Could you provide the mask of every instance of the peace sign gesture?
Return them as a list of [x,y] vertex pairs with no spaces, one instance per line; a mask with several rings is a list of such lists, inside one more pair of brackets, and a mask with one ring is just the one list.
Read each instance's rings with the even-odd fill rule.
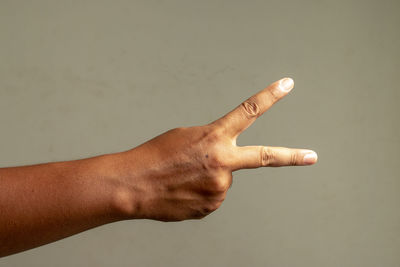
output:
[[293,80],[289,78],[285,78],[271,84],[263,90],[247,99],[233,110],[221,118],[203,126],[176,128],[156,137],[145,143],[127,152],[129,160],[130,172],[123,176],[132,178],[125,180],[128,184],[127,188],[132,188],[131,198],[135,200],[133,204],[128,206],[130,217],[137,218],[147,218],[168,221],[201,218],[215,210],[221,205],[232,182],[232,171],[247,168],[290,166],[298,166],[314,164],[317,160],[317,154],[311,150],[264,146],[236,146],[237,137],[274,104],[291,91],[294,85]]
[[[249,98],[223,117],[212,123],[216,127],[224,130],[227,137],[231,139],[235,145],[237,137],[274,104],[289,93],[294,88],[294,81],[290,78],[284,78],[273,83],[261,91]],[[266,166],[270,166],[274,167],[281,166],[292,166],[309,165],[315,163],[317,159],[316,153],[310,150],[300,149],[292,149],[281,147],[254,146],[236,147],[239,155],[238,160],[232,163],[232,170],[247,168],[254,168]]]
[[232,183],[232,172],[239,169],[270,166],[307,165],[315,163],[317,159],[316,153],[310,150],[263,146],[236,146],[237,136],[250,126],[253,122],[293,88],[293,81],[289,77],[274,83],[246,100],[233,110],[221,118],[203,126],[174,128],[128,151],[78,160],[7,168],[0,168],[0,253],[0,257],[31,248],[113,221],[129,219],[152,219],[164,221],[176,221],[202,218],[220,207]]

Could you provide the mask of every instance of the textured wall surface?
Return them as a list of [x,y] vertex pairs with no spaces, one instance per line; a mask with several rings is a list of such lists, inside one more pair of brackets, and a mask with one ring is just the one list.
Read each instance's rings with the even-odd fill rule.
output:
[[203,220],[174,223],[163,223],[149,220],[127,221],[106,225],[42,247],[0,259],[0,266],[305,266],[380,266],[391,267],[400,266],[400,160],[399,85],[397,80],[400,75],[400,5],[398,1],[209,1],[9,1],[1,0],[0,5],[0,165],[4,167],[81,158],[129,149],[171,128],[206,123],[224,114],[249,96],[277,79],[288,76],[295,80],[295,89],[262,117],[240,137],[239,143],[309,148],[318,152],[319,162],[311,167],[271,168],[235,172],[232,188],[220,209]]

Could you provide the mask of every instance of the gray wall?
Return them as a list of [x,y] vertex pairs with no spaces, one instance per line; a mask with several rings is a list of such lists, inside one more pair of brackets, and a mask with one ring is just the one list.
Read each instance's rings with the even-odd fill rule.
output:
[[164,223],[146,220],[121,222],[100,227],[64,240],[19,254],[0,259],[0,266],[324,266],[400,266],[400,180],[399,161],[400,139],[399,113],[400,39],[400,5],[398,1],[218,1],[2,1],[0,5],[0,163],[2,167],[74,159],[129,149],[164,131],[174,127],[204,124],[224,114],[252,94],[281,77],[290,76],[295,80],[295,89],[262,117],[240,137],[239,143],[309,148],[319,152],[319,163],[310,167],[274,168],[240,171],[234,174],[233,186],[221,208],[204,220],[175,223]]

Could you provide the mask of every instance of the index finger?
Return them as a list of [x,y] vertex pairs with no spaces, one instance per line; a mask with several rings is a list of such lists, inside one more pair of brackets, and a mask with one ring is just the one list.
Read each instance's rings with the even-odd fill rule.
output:
[[249,98],[243,102],[233,110],[221,118],[213,122],[213,124],[218,125],[224,128],[228,134],[235,138],[246,129],[260,116],[274,104],[287,94],[294,86],[294,81],[290,78],[284,78],[271,84],[264,89]]

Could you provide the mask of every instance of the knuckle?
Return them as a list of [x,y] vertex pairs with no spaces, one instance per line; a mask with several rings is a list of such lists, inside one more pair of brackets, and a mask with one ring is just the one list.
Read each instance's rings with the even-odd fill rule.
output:
[[203,214],[207,215],[213,212],[219,208],[220,204],[221,203],[215,202],[214,201],[209,203],[203,208]]
[[222,202],[223,201],[217,200],[206,200],[208,201],[201,206],[194,210],[193,211],[190,217],[194,219],[201,219],[205,217],[219,208]]
[[225,179],[218,179],[216,183],[215,182],[215,187],[214,187],[217,192],[224,192],[228,190],[229,188],[229,184],[230,186],[229,182]]
[[259,106],[255,100],[254,98],[249,98],[249,99],[243,102],[241,106],[242,106],[244,110],[246,115],[251,118],[254,117],[258,117],[260,114],[260,110]]
[[207,126],[203,131],[201,137],[201,139],[204,145],[205,145],[208,147],[212,147],[219,143],[224,137],[226,135],[224,127],[211,125],[212,126]]
[[216,210],[220,207],[221,203],[222,202],[212,202],[209,206],[209,210],[212,212]]
[[199,143],[198,148],[199,156],[203,169],[211,171],[211,172],[222,169],[225,169],[229,167],[229,160],[227,152],[228,152],[226,145],[226,137],[222,129],[218,128],[214,128],[208,130],[203,134],[202,139]]
[[217,177],[219,178],[215,178],[212,183],[212,191],[217,194],[223,194],[228,190],[230,185],[230,181],[227,179],[221,178]]
[[227,165],[225,157],[222,152],[220,152],[217,150],[216,150],[211,153],[209,153],[208,158],[208,165],[213,169],[221,169],[227,167]]
[[215,143],[219,141],[224,135],[224,129],[220,127],[216,127],[208,131],[206,137],[207,135],[207,141],[210,143]]
[[289,165],[293,166],[297,165],[298,159],[298,154],[296,152],[292,152],[290,156]]
[[262,147],[261,150],[261,166],[270,166],[273,162],[275,158],[275,154],[272,149],[271,149],[268,147]]

